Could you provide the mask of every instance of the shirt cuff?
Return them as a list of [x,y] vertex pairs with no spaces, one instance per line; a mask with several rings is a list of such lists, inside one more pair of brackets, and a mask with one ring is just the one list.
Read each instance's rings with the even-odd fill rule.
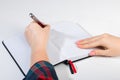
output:
[[54,69],[54,66],[50,63],[46,61],[40,61],[36,63],[30,68],[30,69],[27,74],[25,80],[37,80],[38,78],[50,80],[49,79],[53,80],[51,79],[56,80],[58,80],[56,73]]

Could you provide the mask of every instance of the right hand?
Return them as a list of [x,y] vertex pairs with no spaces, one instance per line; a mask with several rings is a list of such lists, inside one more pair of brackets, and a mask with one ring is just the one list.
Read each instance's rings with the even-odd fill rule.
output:
[[[78,41],[76,43],[79,48],[85,48],[83,49],[90,48],[95,48],[97,49],[93,49],[95,50],[91,51],[89,55],[92,56],[120,56],[120,38],[109,34],[104,34],[102,35],[101,35],[90,38]],[[103,47],[101,48],[96,48],[97,47]]]
[[31,22],[27,28],[26,27],[25,35],[30,46],[32,51],[34,52],[42,50],[46,50],[48,40],[50,28],[50,26],[48,25],[44,28],[43,28],[40,26],[35,22]]
[[31,48],[32,53],[31,56],[31,66],[37,62],[40,61],[44,60],[42,61],[49,61],[48,56],[46,50],[48,39],[50,28],[49,24],[48,26],[47,24],[45,28],[43,28],[36,23],[35,22],[31,22],[27,28],[26,27],[25,35],[28,42]]

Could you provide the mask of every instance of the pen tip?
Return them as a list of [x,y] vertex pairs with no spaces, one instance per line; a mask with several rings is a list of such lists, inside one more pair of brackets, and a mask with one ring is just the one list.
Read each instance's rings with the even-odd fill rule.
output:
[[31,13],[29,13],[29,16],[32,17],[34,15]]

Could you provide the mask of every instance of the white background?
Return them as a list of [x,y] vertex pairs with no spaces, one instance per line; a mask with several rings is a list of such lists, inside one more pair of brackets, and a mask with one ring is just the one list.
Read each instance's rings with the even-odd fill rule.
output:
[[[28,15],[31,11],[32,12],[37,15],[38,18],[47,23],[50,24],[61,21],[70,21],[78,23],[84,28],[92,35],[96,35],[104,33],[109,33],[117,35],[119,35],[120,29],[120,1],[118,0],[18,0],[0,0],[0,41],[1,41],[12,36],[24,31],[25,27],[29,24],[31,20]],[[94,57],[89,59],[82,61],[76,63],[76,68],[77,66],[78,73],[74,75],[69,74],[69,68],[64,65],[57,66],[56,69],[61,80],[120,80],[120,59],[118,58],[108,58]],[[0,42],[0,80],[20,80],[24,77],[23,76],[9,55]]]

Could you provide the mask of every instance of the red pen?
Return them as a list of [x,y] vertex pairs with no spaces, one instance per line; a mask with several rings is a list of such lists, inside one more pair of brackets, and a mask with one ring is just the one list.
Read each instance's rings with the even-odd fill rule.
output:
[[43,28],[46,26],[47,25],[45,25],[39,20],[37,18],[33,13],[29,13],[29,16],[37,23]]

